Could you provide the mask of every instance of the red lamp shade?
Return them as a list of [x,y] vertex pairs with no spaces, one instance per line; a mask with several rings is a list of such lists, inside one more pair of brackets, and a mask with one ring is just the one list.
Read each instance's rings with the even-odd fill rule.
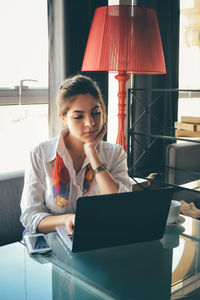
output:
[[[118,135],[123,135],[122,139],[124,140],[125,134],[121,132],[124,128],[124,122],[125,114],[123,113],[125,105],[125,84],[129,77],[127,73],[142,74],[165,74],[166,72],[165,63],[156,12],[152,9],[128,5],[115,5],[113,6],[106,6],[97,8],[94,15],[89,35],[82,66],[82,71],[118,71],[117,80],[121,80],[124,82],[119,89],[118,97],[123,94],[123,99],[119,100],[119,112],[118,116],[121,121],[119,120],[117,143],[122,144]],[[124,144],[124,148],[126,149],[126,145]]]

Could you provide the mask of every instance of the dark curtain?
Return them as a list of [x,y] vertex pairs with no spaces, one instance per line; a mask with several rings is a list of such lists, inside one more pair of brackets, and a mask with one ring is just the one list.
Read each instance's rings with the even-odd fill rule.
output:
[[[134,100],[130,112],[132,115],[132,127],[136,119],[140,118],[133,130],[139,132],[144,131],[151,135],[152,132],[160,133],[164,135],[172,134],[169,128],[173,127],[173,123],[177,120],[177,111],[178,95],[175,91],[171,93],[167,92],[162,93],[158,92],[152,93],[151,89],[167,89],[178,88],[178,65],[179,43],[179,0],[170,0],[166,1],[154,0],[138,0],[137,5],[155,9],[157,14],[165,59],[167,74],[165,75],[133,75],[133,85],[134,93],[142,102]],[[145,136],[134,135],[134,139],[131,139],[130,148],[129,163],[130,173],[133,174],[141,171],[141,175],[145,169],[146,171],[144,175],[146,176],[148,172],[155,172],[165,164],[165,148],[168,141],[160,139],[154,140],[150,137]],[[147,91],[137,91],[137,89],[150,89]],[[142,118],[140,117],[143,112]]]
[[[48,17],[49,39],[49,128],[50,136],[54,136],[58,134],[62,126],[60,121],[58,120],[55,102],[57,90],[62,81],[67,77],[81,72],[81,67],[89,32],[94,12],[97,7],[107,5],[109,1],[101,0],[89,0],[85,1],[79,0],[48,0]],[[108,82],[107,73],[103,72],[85,72],[83,73],[95,79],[100,87],[107,107],[108,95]]]

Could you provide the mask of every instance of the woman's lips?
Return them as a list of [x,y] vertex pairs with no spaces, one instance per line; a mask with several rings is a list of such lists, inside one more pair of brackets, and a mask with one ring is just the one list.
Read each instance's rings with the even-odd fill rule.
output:
[[94,130],[92,131],[84,132],[84,135],[92,135],[98,132],[96,131],[98,130]]

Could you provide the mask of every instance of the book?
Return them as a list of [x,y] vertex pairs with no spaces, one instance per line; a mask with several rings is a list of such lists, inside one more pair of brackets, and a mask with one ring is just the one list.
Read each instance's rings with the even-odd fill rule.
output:
[[[178,122],[174,122],[174,127],[178,129],[180,129],[192,131],[196,131],[197,129],[197,125],[192,123],[186,123]],[[198,125],[199,126],[200,128],[200,125]]]
[[180,129],[175,129],[175,137],[199,137],[200,139],[200,131],[192,131]]
[[186,123],[191,123],[200,124],[200,117],[185,116],[181,116],[181,122]]

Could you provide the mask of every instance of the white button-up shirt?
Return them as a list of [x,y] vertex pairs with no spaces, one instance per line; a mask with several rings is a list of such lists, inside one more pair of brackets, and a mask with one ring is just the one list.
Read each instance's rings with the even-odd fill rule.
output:
[[[83,196],[83,184],[86,167],[89,162],[90,161],[86,158],[81,169],[77,174],[73,167],[73,162],[64,144],[64,129],[61,133],[60,137],[53,138],[40,144],[30,152],[25,173],[25,180],[21,203],[21,210],[22,212],[20,220],[27,231],[34,233],[37,231],[37,227],[41,219],[49,215],[55,215],[71,213],[75,213],[77,198]],[[127,169],[127,157],[126,153],[121,146],[101,141],[100,146],[99,154],[101,161],[106,163],[108,170],[118,183],[119,187],[118,192],[125,192],[132,191],[133,180],[128,176]],[[57,206],[54,201],[53,190],[53,174],[56,152],[63,158],[64,163],[70,174],[70,188],[69,201],[64,208]],[[100,194],[95,178],[94,177],[88,196]]]

